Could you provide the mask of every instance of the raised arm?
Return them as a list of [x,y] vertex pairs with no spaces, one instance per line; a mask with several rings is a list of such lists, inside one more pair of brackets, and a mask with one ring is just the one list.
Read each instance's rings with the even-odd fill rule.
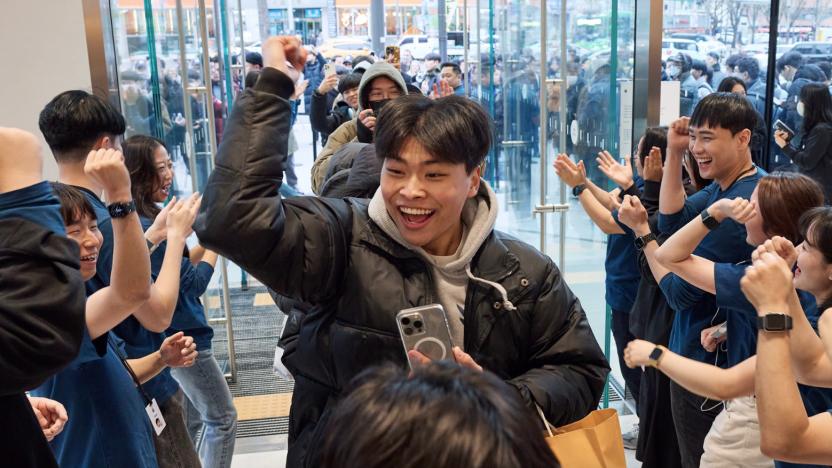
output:
[[201,203],[201,197],[197,192],[170,209],[167,215],[167,243],[161,268],[151,288],[151,297],[133,314],[146,329],[157,332],[164,332],[170,325],[180,291],[180,282],[183,253],[187,238],[192,232],[192,227]]
[[662,353],[658,362],[651,361],[650,356],[657,345],[644,340],[632,340],[625,350],[625,361],[630,368],[649,366],[655,367],[675,382],[693,393],[712,399],[723,401],[754,394],[754,375],[756,363],[756,358],[752,357],[728,369],[724,369],[687,358],[674,353],[662,346]]
[[[113,234],[113,260],[109,286],[98,291],[87,299],[86,320],[90,336],[94,339],[107,332],[135,311],[149,298],[151,281],[149,256],[140,222],[137,214],[133,212],[124,217],[111,219]],[[86,159],[85,171],[95,182],[104,188],[105,199],[110,203],[121,202],[129,202],[132,198],[130,190],[130,178],[122,155],[119,151],[102,149],[90,153]]]
[[[651,233],[646,210],[638,198],[629,195],[625,195],[618,213],[618,217],[621,222],[633,230],[635,238],[641,238]],[[643,252],[648,263],[651,271],[658,284],[670,271],[655,259],[656,250],[660,247],[655,239],[643,245]]]
[[[826,412],[809,418],[798,389],[791,361],[791,332],[762,331],[758,332],[756,382],[757,406],[761,435],[761,449],[764,454],[782,461],[825,465],[832,464],[832,446],[828,442],[828,434],[832,432],[832,414]],[[792,274],[785,261],[774,253],[766,252],[761,255],[747,271],[741,283],[742,290],[760,315],[788,313],[789,309],[787,298],[792,288]]]
[[[579,196],[579,200],[586,213],[599,228],[606,234],[624,234],[624,231],[617,224],[611,214],[609,209],[604,206],[589,189],[584,189]],[[555,171],[562,181],[572,188],[582,184],[588,187],[590,183],[587,179],[582,161],[576,164],[565,154],[559,154],[554,163]],[[604,192],[605,196],[609,199],[610,195]]]
[[661,186],[659,209],[661,214],[674,214],[681,211],[685,202],[685,194],[682,182],[682,168],[684,155],[689,146],[689,117],[682,117],[672,123],[668,131],[668,145]]
[[298,197],[288,200],[281,199],[278,191],[283,179],[283,163],[286,158],[291,109],[287,99],[294,90],[293,80],[289,76],[281,38],[269,38],[263,46],[265,67],[255,87],[244,90],[232,109],[216,159],[216,166],[206,187],[204,201],[194,227],[201,244],[233,261],[266,285],[279,293],[314,303],[328,298],[339,288],[346,265],[352,226],[352,208],[349,201]]

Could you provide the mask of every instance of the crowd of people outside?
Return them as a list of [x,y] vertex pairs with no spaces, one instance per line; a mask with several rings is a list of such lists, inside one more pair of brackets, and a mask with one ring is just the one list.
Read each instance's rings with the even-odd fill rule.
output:
[[[200,300],[221,254],[268,286],[287,322],[280,340],[283,364],[294,378],[287,466],[360,466],[517,467],[558,466],[538,414],[556,427],[579,420],[598,406],[610,369],[580,303],[553,261],[539,250],[496,229],[499,183],[492,185],[484,171],[501,171],[494,131],[529,142],[523,174],[539,156],[536,129],[517,120],[539,115],[539,82],[532,57],[477,70],[427,54],[422,62],[403,55],[340,57],[331,62],[293,37],[272,37],[237,61],[245,63],[233,77],[234,105],[225,110],[219,62],[210,62],[213,103],[194,90],[202,80],[200,63],[189,63],[186,88],[176,62],[159,66],[161,94],[151,92],[145,63],[121,72],[122,110],[86,91],[63,91],[45,105],[37,122],[58,166],[58,181],[42,181],[40,148],[34,136],[18,129],[0,129],[0,310],[4,383],[0,407],[18,426],[0,441],[0,456],[13,466],[231,466],[238,415],[211,345],[213,333]],[[568,64],[549,63],[575,77],[562,96],[551,89],[547,116],[578,127],[554,161],[554,172],[601,231],[607,234],[606,301],[612,309],[612,332],[626,385],[635,396],[639,425],[624,437],[645,467],[824,466],[832,465],[832,314],[832,209],[827,205],[832,187],[832,109],[828,70],[791,52],[778,60],[775,118],[779,123],[769,131],[762,117],[766,94],[757,59],[741,55],[698,62],[681,53],[666,60],[663,77],[680,81],[680,117],[668,127],[648,128],[631,155],[620,162],[607,151],[610,63],[583,59],[572,50]],[[427,304],[440,304],[446,316],[453,362],[433,362],[418,349],[403,350],[394,313]],[[313,194],[302,195],[293,163],[295,122],[302,110],[322,143],[310,173]],[[186,156],[196,182],[189,194],[175,184],[173,164]],[[787,164],[759,160],[764,145],[776,145]],[[560,99],[567,99],[567,116],[560,116]],[[202,137],[187,136],[188,124]]]

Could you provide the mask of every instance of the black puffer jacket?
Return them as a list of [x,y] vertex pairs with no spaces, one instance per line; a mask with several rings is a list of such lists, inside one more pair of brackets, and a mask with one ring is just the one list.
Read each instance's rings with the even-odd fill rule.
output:
[[[438,302],[428,264],[420,256],[393,241],[368,217],[367,200],[300,197],[281,199],[278,194],[286,152],[290,115],[288,78],[277,70],[265,69],[255,88],[246,90],[234,105],[195,227],[202,244],[233,260],[270,288],[313,305],[300,328],[297,348],[283,358],[296,380],[290,417],[288,467],[316,466],[326,420],[342,390],[355,375],[369,367],[388,361],[407,366],[394,316],[401,309]],[[469,283],[466,294],[464,348],[478,363],[514,387],[531,407],[536,402],[555,425],[577,420],[597,406],[609,367],[578,301],[551,260],[528,245],[494,230],[483,244],[469,266],[475,276],[501,284],[517,310],[507,311],[499,291],[479,283]]]

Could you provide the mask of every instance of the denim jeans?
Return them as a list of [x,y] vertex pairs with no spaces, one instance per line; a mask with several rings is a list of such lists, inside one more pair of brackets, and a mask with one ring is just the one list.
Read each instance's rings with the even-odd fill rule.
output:
[[[219,366],[210,349],[199,351],[198,357],[193,367],[172,369],[172,375],[179,383],[187,398],[184,404],[184,411],[189,431],[204,468],[226,468],[230,467],[234,449],[237,424],[237,415],[229,388]],[[204,429],[200,440],[196,440],[195,436],[200,428]]]

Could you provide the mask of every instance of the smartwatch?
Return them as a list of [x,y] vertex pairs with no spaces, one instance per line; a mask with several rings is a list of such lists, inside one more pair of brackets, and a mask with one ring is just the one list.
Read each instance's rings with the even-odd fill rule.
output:
[[107,205],[107,209],[112,219],[113,218],[123,218],[127,216],[131,213],[136,211],[135,201],[133,200],[127,202],[118,202]]
[[660,346],[656,346],[649,356],[649,360],[648,365],[657,369],[658,369],[661,358],[664,352],[664,347]]
[[709,214],[707,207],[706,209],[702,211],[700,215],[702,222],[709,231],[711,231],[718,227],[721,222]]
[[578,197],[580,196],[582,192],[586,189],[586,185],[584,184],[579,184],[572,188],[572,192],[573,196]]
[[768,332],[784,332],[792,329],[793,325],[792,319],[789,315],[777,313],[770,313],[757,318],[757,329]]
[[652,241],[656,241],[657,239],[654,233],[651,232],[643,236],[637,237],[634,242],[637,249],[642,251],[646,246],[648,244]]

